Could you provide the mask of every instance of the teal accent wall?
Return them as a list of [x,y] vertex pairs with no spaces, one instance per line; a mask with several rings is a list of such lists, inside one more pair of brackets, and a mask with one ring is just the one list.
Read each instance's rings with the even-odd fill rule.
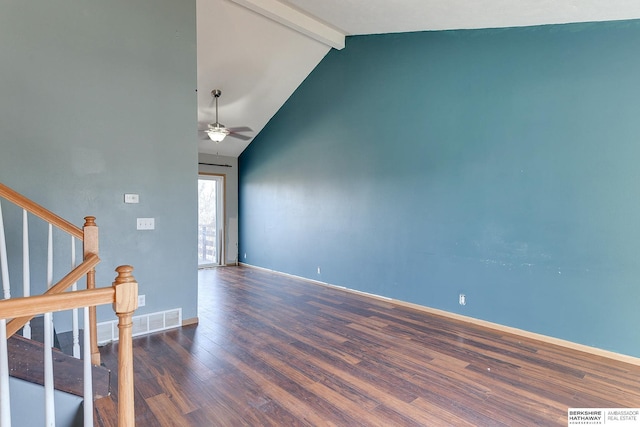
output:
[[[428,32],[348,37],[346,50],[330,52],[240,157],[240,257],[245,263],[461,314],[612,351],[640,357],[640,267],[637,250],[640,240],[640,59],[640,20],[521,28]],[[458,293],[467,295],[467,306],[458,305]]]
[[[197,207],[196,28],[195,0],[122,0],[98,1],[94,0],[26,1],[0,0],[0,181],[81,227],[85,215],[95,215],[100,229],[100,254],[102,261],[97,270],[98,286],[110,286],[116,274],[113,269],[122,264],[133,264],[140,293],[146,295],[146,306],[138,310],[138,314],[182,307],[184,319],[197,316]],[[10,251],[11,281],[14,296],[22,296],[20,211],[3,202]],[[34,290],[43,290],[46,279],[45,266],[37,263],[46,253],[42,245],[46,232],[44,222],[33,218],[30,222],[33,264],[32,278]],[[70,270],[70,241],[59,232],[54,235],[56,258],[54,277],[56,281]],[[136,231],[136,217],[156,217],[156,231]],[[140,204],[124,205],[124,193],[139,193]],[[99,310],[99,322],[115,318],[110,306]]]

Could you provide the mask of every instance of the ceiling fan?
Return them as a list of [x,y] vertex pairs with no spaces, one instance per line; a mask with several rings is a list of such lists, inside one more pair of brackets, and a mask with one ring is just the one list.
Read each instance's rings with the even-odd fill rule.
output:
[[208,138],[217,143],[221,142],[226,136],[234,137],[235,138],[246,141],[251,139],[252,137],[240,134],[237,132],[252,132],[252,129],[248,127],[243,127],[227,128],[218,121],[218,99],[221,95],[221,90],[215,89],[211,91],[211,93],[215,100],[215,122],[208,124],[207,129],[203,130],[208,136]]

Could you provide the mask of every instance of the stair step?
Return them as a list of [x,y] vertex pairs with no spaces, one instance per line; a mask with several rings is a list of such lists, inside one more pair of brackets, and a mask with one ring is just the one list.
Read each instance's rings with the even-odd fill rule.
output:
[[[15,335],[8,339],[9,355],[9,371],[11,376],[27,381],[42,385],[44,384],[44,344]],[[83,361],[63,353],[57,349],[53,349],[53,366],[56,389],[78,396],[83,396]],[[94,400],[110,395],[110,370],[104,367],[94,365],[92,371],[94,394]]]
[[[44,317],[41,315],[35,317],[31,319],[30,323],[31,329],[31,339],[40,343],[44,343]],[[61,345],[58,334],[54,326],[53,339],[53,347],[60,350],[64,351],[65,350]],[[24,327],[18,330],[17,334],[24,336],[23,331]],[[65,353],[70,354],[70,351]]]

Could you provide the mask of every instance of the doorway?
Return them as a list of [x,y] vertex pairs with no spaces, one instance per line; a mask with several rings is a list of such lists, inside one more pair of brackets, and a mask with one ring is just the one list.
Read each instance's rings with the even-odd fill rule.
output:
[[203,268],[224,265],[225,255],[224,245],[225,239],[225,231],[224,198],[225,186],[224,175],[209,174],[201,173],[198,178],[198,268]]

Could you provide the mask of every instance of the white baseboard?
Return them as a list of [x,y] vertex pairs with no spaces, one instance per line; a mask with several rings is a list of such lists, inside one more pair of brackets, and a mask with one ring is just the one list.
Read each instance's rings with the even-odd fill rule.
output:
[[419,310],[431,314],[450,318],[456,320],[519,336],[544,342],[598,356],[635,365],[640,367],[640,358],[569,341],[492,322],[442,310],[390,298],[327,283],[265,268],[242,263],[239,265],[265,271],[306,281],[310,283],[364,296]]

